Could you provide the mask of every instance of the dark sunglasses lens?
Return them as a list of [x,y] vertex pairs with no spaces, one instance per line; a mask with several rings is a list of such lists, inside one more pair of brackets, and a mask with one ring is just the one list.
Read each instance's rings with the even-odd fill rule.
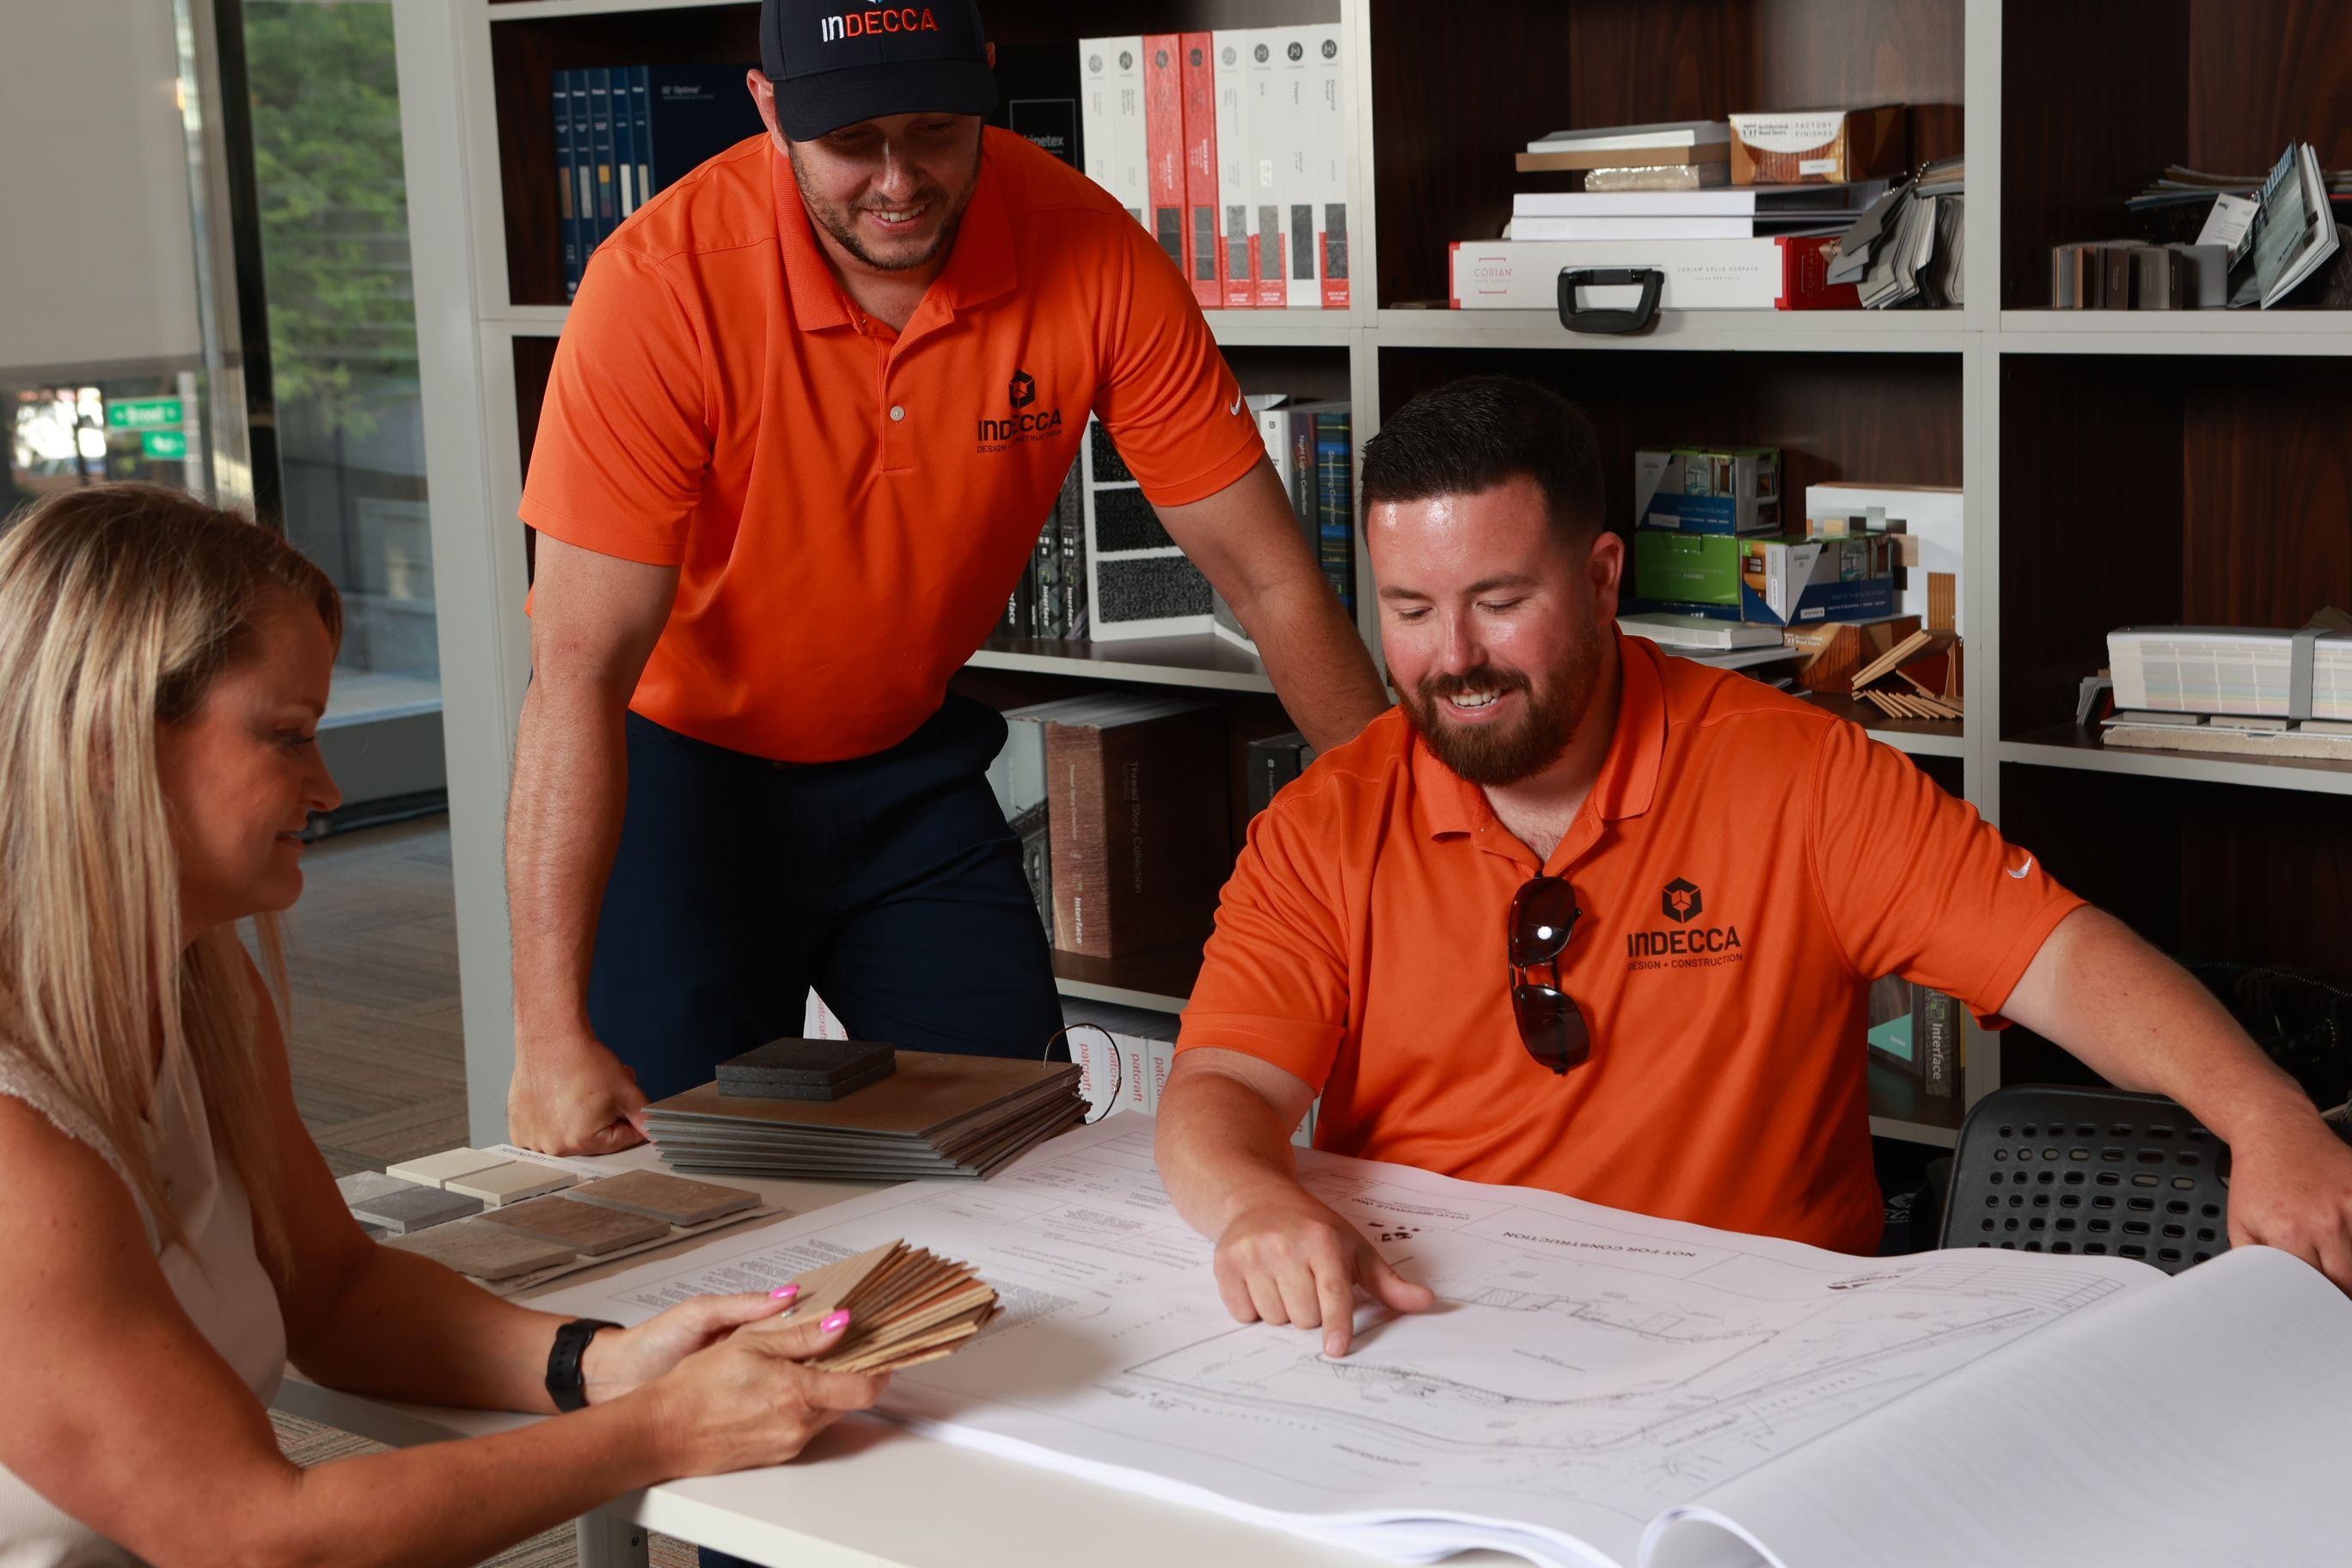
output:
[[1537,1061],[1557,1074],[1581,1064],[1589,1057],[1590,1042],[1586,1023],[1572,1001],[1552,986],[1522,983],[1512,989],[1516,1022],[1527,1050]]
[[1523,885],[1512,901],[1508,934],[1511,963],[1524,967],[1554,960],[1565,947],[1578,915],[1572,889],[1567,880],[1543,876]]

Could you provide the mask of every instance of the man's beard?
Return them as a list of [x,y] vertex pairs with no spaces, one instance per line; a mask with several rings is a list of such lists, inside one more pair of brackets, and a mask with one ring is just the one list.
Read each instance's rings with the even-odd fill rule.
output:
[[[1399,688],[1402,710],[1439,761],[1467,782],[1484,786],[1507,786],[1543,772],[1563,753],[1583,715],[1591,710],[1601,663],[1599,647],[1589,640],[1572,644],[1562,662],[1533,682],[1525,672],[1481,666],[1463,676],[1433,675],[1422,681],[1417,690]],[[1515,722],[1464,724],[1448,718],[1442,699],[1472,690],[1525,693],[1524,711]]]
[[975,155],[970,179],[950,197],[936,186],[924,186],[905,205],[919,205],[932,202],[945,202],[945,215],[930,243],[916,253],[879,256],[868,247],[856,233],[857,208],[820,203],[809,194],[811,188],[797,149],[787,143],[787,150],[803,201],[813,219],[855,258],[878,271],[912,270],[925,267],[952,246],[963,214],[976,188],[981,162]]

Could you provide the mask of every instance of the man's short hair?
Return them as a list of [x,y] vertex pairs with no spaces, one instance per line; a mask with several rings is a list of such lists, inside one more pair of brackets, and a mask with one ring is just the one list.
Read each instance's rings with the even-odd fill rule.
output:
[[1588,418],[1555,391],[1527,380],[1501,375],[1479,375],[1455,380],[1415,395],[1402,405],[1363,447],[1360,487],[1368,517],[1370,506],[1482,492],[1520,475],[1532,479],[1545,498],[1551,522],[1571,542],[1589,542],[1601,527],[1604,507],[1597,440]]

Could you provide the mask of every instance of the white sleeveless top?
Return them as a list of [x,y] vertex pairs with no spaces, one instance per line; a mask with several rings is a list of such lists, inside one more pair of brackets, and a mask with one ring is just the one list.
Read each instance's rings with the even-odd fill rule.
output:
[[[282,1374],[286,1348],[282,1318],[274,1288],[257,1256],[247,1194],[231,1167],[216,1158],[197,1078],[184,1055],[160,1073],[148,1132],[148,1148],[187,1244],[159,1249],[157,1261],[183,1311],[264,1405],[274,1396]],[[0,1467],[0,1568],[119,1568],[138,1560],[58,1509],[4,1467]],[[90,1146],[120,1173],[122,1164],[103,1134],[67,1100],[47,1075],[16,1054],[0,1048],[0,1092],[32,1105],[63,1131]],[[141,1204],[150,1246],[157,1245],[157,1226]],[[16,1354],[39,1353],[39,1346],[18,1346]]]

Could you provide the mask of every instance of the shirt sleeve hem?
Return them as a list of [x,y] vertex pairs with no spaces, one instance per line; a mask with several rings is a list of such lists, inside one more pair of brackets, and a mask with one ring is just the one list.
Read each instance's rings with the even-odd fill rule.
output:
[[1287,1071],[1319,1092],[1327,1077],[1340,1030],[1329,1026],[1300,1026],[1297,1034],[1278,1034],[1262,1025],[1234,1019],[1198,1021],[1187,1015],[1177,1047],[1178,1053],[1197,1048],[1219,1048],[1240,1052]]
[[1992,1011],[1980,1010],[1970,1005],[1981,1026],[1994,1030],[2008,1028],[2010,1021],[1997,1011],[2006,1002],[2052,932],[2062,921],[2089,901],[2070,891],[2061,889],[2034,911],[2021,927],[2019,934],[1979,986],[1979,994],[1991,1004]]
[[1181,506],[1204,500],[1223,490],[1244,477],[1265,455],[1264,444],[1253,435],[1248,444],[1219,464],[1189,479],[1172,484],[1160,484],[1139,479],[1148,500],[1156,506]]
[[681,564],[685,554],[675,539],[651,526],[638,527],[607,522],[592,525],[579,521],[526,493],[519,508],[519,516],[527,525],[564,543],[603,554],[644,564],[668,567]]

